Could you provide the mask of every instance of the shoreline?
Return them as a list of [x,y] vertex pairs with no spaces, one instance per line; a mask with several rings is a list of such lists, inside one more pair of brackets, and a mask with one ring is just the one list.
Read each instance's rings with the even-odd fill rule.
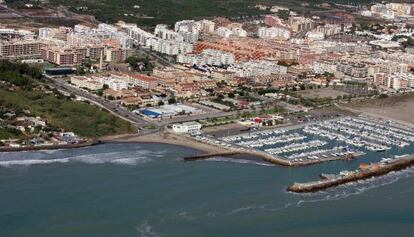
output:
[[74,144],[51,145],[39,146],[16,147],[8,147],[0,148],[0,153],[5,152],[19,152],[30,151],[49,150],[68,149],[75,149],[77,148],[88,147],[102,144],[104,143],[99,140],[95,140],[95,141],[86,142],[82,143]]
[[93,141],[77,144],[54,145],[13,148],[0,148],[0,152],[16,152],[31,151],[46,150],[69,149],[74,149],[110,143],[118,143],[155,144],[162,144],[173,145],[195,150],[192,156],[183,157],[183,161],[191,161],[202,160],[218,156],[223,157],[231,157],[235,155],[250,156],[255,159],[274,165],[293,168],[318,164],[331,161],[344,161],[349,160],[345,157],[336,157],[323,160],[318,160],[298,162],[293,162],[275,156],[259,150],[251,149],[247,149],[227,148],[220,145],[203,143],[185,135],[165,131],[144,135],[134,134],[125,134],[103,137]]
[[214,153],[219,152],[224,153],[229,151],[229,150],[219,146],[215,146],[195,141],[195,140],[185,136],[169,132],[159,132],[145,135],[135,135],[131,134],[114,136],[104,137],[100,139],[101,142],[106,143],[153,143],[175,145],[180,146],[192,149],[199,151],[203,153]]

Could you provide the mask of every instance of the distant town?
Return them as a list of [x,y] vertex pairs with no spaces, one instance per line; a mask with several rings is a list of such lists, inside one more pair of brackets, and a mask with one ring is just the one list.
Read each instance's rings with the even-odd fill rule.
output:
[[[259,17],[233,20],[223,17],[199,20],[181,20],[172,25],[160,24],[150,28],[122,21],[111,24],[91,20],[71,26],[13,27],[2,26],[0,30],[0,56],[3,60],[1,89],[9,100],[1,102],[0,145],[5,149],[83,144],[89,145],[108,136],[121,135],[151,136],[166,132],[182,136],[174,139],[198,143],[232,153],[243,151],[260,156],[272,163],[292,166],[313,164],[325,161],[355,158],[369,152],[381,152],[392,148],[409,146],[413,140],[412,127],[400,122],[412,123],[413,108],[409,106],[400,113],[384,114],[394,123],[378,120],[383,114],[370,108],[380,107],[384,111],[394,103],[405,103],[410,100],[414,87],[414,40],[413,35],[414,5],[402,3],[382,3],[360,6],[325,3],[318,6],[323,14],[302,14],[284,6],[258,4],[251,7],[267,13]],[[21,104],[14,96],[20,93],[30,102],[34,92],[56,99],[59,108],[35,109],[46,102]],[[342,146],[321,149],[332,142],[317,139],[309,140],[306,134],[343,142]],[[3,16],[24,14],[17,9],[2,5]],[[89,114],[90,125],[82,125],[76,114]],[[93,112],[84,111],[96,110],[108,117],[104,122]],[[60,123],[59,114],[64,118],[67,111],[72,118]],[[31,4],[25,4],[25,11],[40,8]],[[390,130],[386,135],[378,128]],[[291,133],[293,128],[301,131]],[[318,147],[319,151],[308,151]],[[13,73],[22,74],[19,78]],[[85,108],[77,110],[80,105]]]

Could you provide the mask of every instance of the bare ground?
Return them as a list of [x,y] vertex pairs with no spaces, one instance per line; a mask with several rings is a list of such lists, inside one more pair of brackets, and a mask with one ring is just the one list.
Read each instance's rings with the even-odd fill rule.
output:
[[366,114],[370,115],[409,123],[414,124],[414,94],[409,94],[411,95],[406,95],[389,97],[384,99],[375,99],[353,104],[346,105],[346,108]]

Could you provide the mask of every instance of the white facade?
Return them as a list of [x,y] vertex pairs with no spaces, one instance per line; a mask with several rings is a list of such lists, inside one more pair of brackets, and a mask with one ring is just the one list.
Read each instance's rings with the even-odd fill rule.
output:
[[223,51],[207,49],[208,50],[204,50],[201,54],[195,55],[197,54],[182,54],[178,55],[177,60],[179,63],[195,65],[199,66],[208,65],[218,66],[225,65],[229,65],[235,63],[235,58],[233,54],[224,52]]
[[287,40],[291,37],[291,33],[290,30],[284,28],[278,27],[269,27],[271,28],[265,27],[261,27],[258,29],[258,33],[257,33],[259,38],[270,39],[276,39]]
[[197,34],[199,34],[199,33],[201,29],[201,23],[193,20],[185,20],[181,21],[175,22],[174,31],[179,32],[189,32]]
[[224,38],[226,38],[230,37],[233,33],[231,30],[225,27],[220,27],[216,29],[216,34]]
[[278,65],[278,63],[273,61],[266,61],[263,60],[259,61],[252,61],[236,64],[233,65],[227,68],[228,71],[233,72],[234,72],[236,76],[242,77],[246,77],[263,76],[274,74],[286,74],[288,68],[284,66]]
[[239,28],[233,28],[232,30],[232,34],[236,36],[243,37],[247,37],[247,31],[243,30],[245,29]]
[[307,39],[314,41],[318,40],[322,40],[326,37],[325,36],[323,33],[319,32],[308,32],[306,35]]
[[193,49],[193,45],[188,43],[182,42],[173,41],[169,41],[158,38],[151,38],[147,40],[146,45],[148,47],[150,47],[155,51],[169,55],[173,55],[184,54],[191,52]]
[[49,37],[50,33],[51,35],[52,29],[50,28],[39,28],[39,38],[41,39]]
[[156,38],[156,36],[150,33],[139,28],[135,25],[126,25],[124,26],[126,30],[128,35],[133,39],[135,43],[142,46],[146,46],[147,45],[147,41],[153,38]]
[[71,83],[80,88],[85,88],[89,90],[95,90],[102,89],[103,85],[104,84],[100,82],[91,78],[83,76],[72,76],[70,80]]
[[201,31],[205,33],[214,33],[215,27],[215,23],[211,21],[207,20],[202,20],[200,21],[201,27]]
[[194,122],[185,122],[187,123],[177,124],[173,124],[172,128],[174,132],[179,133],[194,134],[200,134],[201,132],[202,125],[200,123]]

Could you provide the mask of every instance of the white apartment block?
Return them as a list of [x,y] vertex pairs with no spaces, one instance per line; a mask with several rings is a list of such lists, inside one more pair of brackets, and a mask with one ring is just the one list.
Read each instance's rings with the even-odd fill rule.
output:
[[241,28],[233,28],[232,31],[232,35],[234,35],[240,37],[247,37],[247,31]]
[[233,32],[229,29],[225,27],[220,27],[216,29],[216,34],[224,38],[227,38],[231,36]]
[[324,34],[325,37],[338,34],[341,33],[341,29],[342,30],[340,25],[332,24],[328,24],[324,25],[321,25],[317,26],[317,28],[313,31],[316,32]]
[[38,32],[38,36],[40,39],[49,37],[52,33],[53,30],[50,28],[39,28]]
[[108,85],[109,88],[118,91],[123,89],[127,89],[129,87],[128,82],[129,81],[125,80],[115,77],[109,76],[91,76],[91,79],[99,82],[103,84]]
[[307,32],[306,37],[308,39],[312,41],[315,41],[322,40],[326,37],[325,36],[323,33],[319,32],[309,31],[311,32]]
[[159,38],[149,38],[146,43],[146,47],[150,47],[152,50],[169,55],[173,55],[184,54],[191,52],[193,49],[193,45],[188,43],[182,42],[164,40]]
[[277,62],[273,61],[257,60],[259,61],[252,61],[240,63],[232,65],[227,68],[228,71],[231,72],[235,73],[236,76],[241,77],[245,77],[264,76],[274,74],[286,74],[288,69],[287,67],[279,65],[278,64]]
[[180,63],[200,66],[207,65],[217,66],[228,65],[235,63],[235,57],[233,54],[217,50],[206,49],[200,54],[181,54],[177,56],[177,61]]
[[243,30],[242,28],[236,27],[231,29],[224,27],[220,27],[216,29],[216,34],[224,38],[227,38],[231,36],[246,37],[247,35],[247,31]]
[[177,124],[173,124],[172,128],[174,132],[179,133],[183,133],[190,134],[194,135],[202,133],[201,132],[202,125],[200,123],[194,122],[185,122],[187,123]]
[[156,26],[154,34],[158,37],[165,40],[172,40],[180,42],[194,43],[198,41],[199,35],[195,33],[184,31],[176,32],[172,30],[168,29],[168,25],[160,24]]
[[291,36],[291,34],[290,30],[285,28],[279,27],[269,27],[271,28],[265,27],[259,27],[258,32],[258,34],[257,32],[259,38],[270,39],[288,40]]
[[181,21],[175,22],[174,31],[179,32],[189,32],[197,34],[199,34],[199,33],[201,29],[201,22],[197,22],[193,20],[185,20]]
[[326,72],[333,73],[337,72],[336,71],[337,63],[333,61],[329,61],[321,60],[319,61],[315,61],[312,67],[313,72],[318,74],[322,74]]
[[127,33],[134,41],[134,43],[138,45],[145,46],[147,45],[149,40],[156,37],[155,35],[143,30],[139,28],[135,25],[126,25],[124,26]]
[[201,25],[201,31],[204,33],[214,33],[215,27],[215,23],[212,21],[206,20],[203,20],[199,21]]
[[103,83],[102,83],[97,80],[93,79],[89,77],[83,76],[73,76],[70,78],[70,82],[76,86],[80,88],[85,88],[89,90],[95,90],[102,89],[103,87]]

